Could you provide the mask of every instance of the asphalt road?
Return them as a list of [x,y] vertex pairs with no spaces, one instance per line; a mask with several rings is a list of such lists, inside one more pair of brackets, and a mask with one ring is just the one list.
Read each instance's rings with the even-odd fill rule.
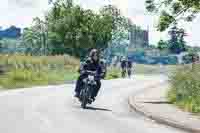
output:
[[102,88],[96,101],[89,108],[85,110],[80,108],[80,104],[77,100],[73,98],[73,91],[74,85],[71,84],[58,86],[40,87],[33,88],[8,91],[0,93],[0,133],[183,133],[183,132],[173,128],[158,124],[140,115],[133,111],[130,111],[128,104],[128,96],[129,96],[149,86],[151,86],[164,81],[166,79],[162,76],[137,76],[132,79],[120,79],[109,81],[103,81]]

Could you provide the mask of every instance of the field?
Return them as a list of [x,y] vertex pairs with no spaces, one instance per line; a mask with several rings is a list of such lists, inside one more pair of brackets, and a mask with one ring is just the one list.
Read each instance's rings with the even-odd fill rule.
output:
[[168,94],[168,99],[173,103],[182,109],[186,111],[192,112],[195,113],[200,113],[200,73],[200,65],[197,64],[193,69],[190,69],[192,68],[187,66],[176,71],[171,77],[171,87],[172,87]]
[[76,72],[79,66],[79,60],[70,56],[67,55],[63,56],[33,56],[13,55],[0,55],[0,60],[1,72],[2,70],[0,77],[1,78],[0,82],[0,86],[7,89],[20,88],[29,87],[37,85],[42,85],[61,84],[66,82],[64,81],[68,81],[75,80],[78,76],[77,72]]
[[140,64],[136,64],[135,66],[134,64],[133,70],[135,74],[163,74],[161,73],[165,74],[169,74],[175,71],[176,71],[176,69],[181,67],[183,66],[175,65],[148,65]]
[[[13,55],[0,55],[0,87],[5,89],[24,88],[41,85],[48,85],[63,84],[67,82],[68,81],[76,80],[78,75],[77,71],[79,67],[79,59],[77,59],[68,55],[60,56],[33,56]],[[163,73],[167,74],[171,72],[173,72],[180,66],[168,66],[152,65],[148,65],[136,64],[133,68],[133,74],[159,74]],[[106,78],[107,80],[121,77],[121,71],[119,67],[109,67],[108,69]]]

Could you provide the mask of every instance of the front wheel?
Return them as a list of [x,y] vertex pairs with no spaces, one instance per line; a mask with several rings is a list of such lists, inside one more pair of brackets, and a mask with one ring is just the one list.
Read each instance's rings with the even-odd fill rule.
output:
[[129,70],[128,73],[129,78],[131,78],[131,70]]
[[86,107],[86,105],[87,103],[85,99],[84,98],[81,104],[81,106],[84,110]]
[[81,106],[84,110],[86,108],[87,100],[87,95],[85,91],[83,90],[81,97]]
[[88,102],[88,97],[89,99],[88,94],[89,93],[88,90],[87,85],[85,85],[85,86],[81,93],[81,106],[84,110],[85,109]]

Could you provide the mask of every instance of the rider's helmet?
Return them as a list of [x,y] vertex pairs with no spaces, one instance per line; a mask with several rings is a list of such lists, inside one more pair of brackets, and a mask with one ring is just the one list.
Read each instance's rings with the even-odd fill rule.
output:
[[99,58],[98,50],[96,49],[92,49],[90,52],[89,56],[92,57],[96,54],[96,56],[97,54]]
[[127,59],[124,57],[122,57],[122,61],[125,61]]
[[90,52],[89,57],[93,60],[94,60],[98,61],[99,59],[99,53],[97,49],[92,49]]

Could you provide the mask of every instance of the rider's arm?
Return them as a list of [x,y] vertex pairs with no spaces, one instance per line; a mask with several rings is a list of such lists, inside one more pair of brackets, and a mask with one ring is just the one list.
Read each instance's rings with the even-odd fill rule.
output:
[[105,72],[102,70],[106,68],[103,68],[100,64],[97,71],[98,76],[100,79],[104,79],[106,74],[106,69]]
[[82,65],[81,69],[80,70],[80,74],[86,74],[84,73],[88,70],[90,61],[89,59],[85,61]]

